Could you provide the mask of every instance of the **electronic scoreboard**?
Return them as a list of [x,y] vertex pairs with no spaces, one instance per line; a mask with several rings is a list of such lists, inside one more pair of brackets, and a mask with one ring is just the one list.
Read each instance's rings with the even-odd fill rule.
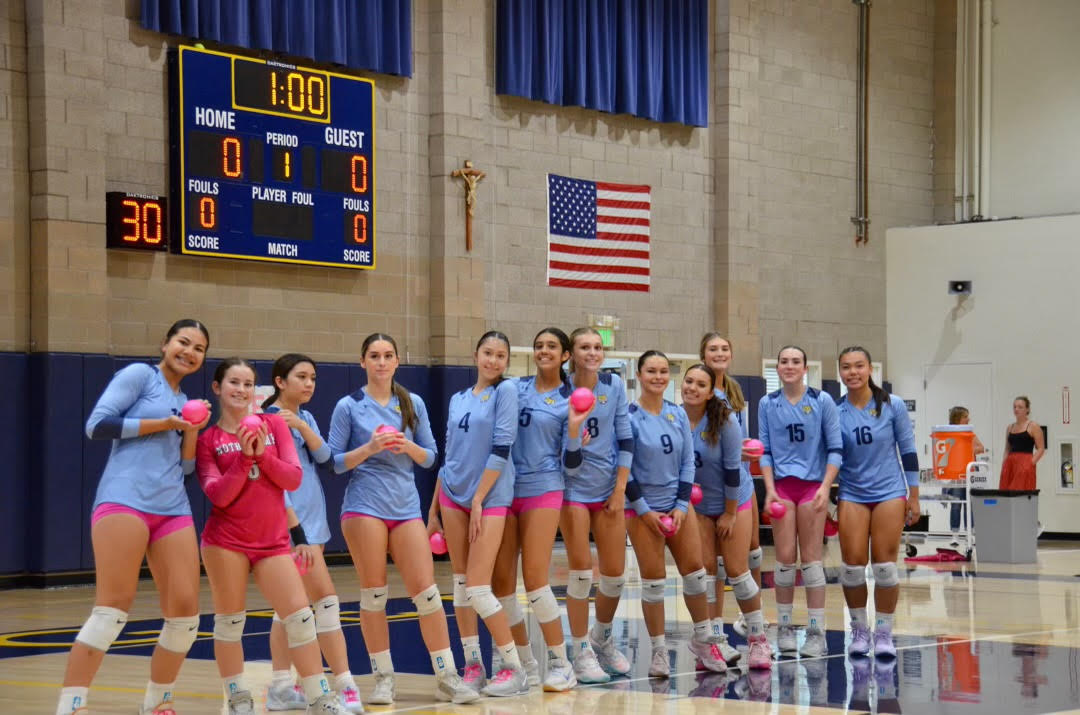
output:
[[370,80],[312,68],[191,47],[180,47],[170,55],[173,250],[185,254],[370,269],[375,268],[374,83]]

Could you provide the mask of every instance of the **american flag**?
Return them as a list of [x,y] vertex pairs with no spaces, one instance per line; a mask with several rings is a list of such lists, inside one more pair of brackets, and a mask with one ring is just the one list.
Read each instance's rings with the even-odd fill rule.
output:
[[648,292],[650,283],[650,186],[595,182],[548,174],[548,285],[590,289]]

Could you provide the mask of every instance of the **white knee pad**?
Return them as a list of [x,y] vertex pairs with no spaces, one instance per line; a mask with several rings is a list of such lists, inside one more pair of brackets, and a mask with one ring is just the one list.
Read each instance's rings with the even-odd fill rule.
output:
[[198,616],[187,617],[165,618],[159,636],[158,643],[163,648],[175,653],[186,654],[197,639],[199,620]]
[[466,591],[469,604],[474,610],[480,618],[485,619],[498,612],[502,608],[499,601],[493,594],[490,585],[483,585],[479,586],[468,587]]
[[317,633],[323,633],[330,632],[341,629],[340,614],[340,604],[337,595],[330,595],[321,599],[314,604],[313,608],[315,616],[315,624]]
[[642,579],[641,596],[642,601],[649,603],[662,603],[664,599],[665,589],[666,584],[665,579]]
[[512,594],[498,599],[502,609],[506,613],[509,626],[513,626],[524,621],[524,614],[521,607],[516,591]]
[[716,603],[716,584],[717,576],[707,575],[705,581],[707,603]]
[[456,607],[465,607],[469,606],[466,591],[466,575],[454,573],[453,576],[453,605]]
[[624,575],[610,576],[604,574],[600,574],[598,591],[604,595],[611,598],[621,598],[626,580]]
[[534,613],[539,623],[547,623],[558,620],[561,614],[557,601],[549,585],[545,585],[539,589],[526,593]]
[[682,577],[684,591],[685,595],[692,596],[700,595],[706,592],[706,583],[707,573],[703,567]]
[[850,565],[844,562],[841,569],[840,582],[843,587],[854,588],[864,585],[866,581],[865,576],[865,565]]
[[896,564],[891,561],[886,563],[872,563],[871,565],[874,573],[875,585],[879,587],[891,587],[899,585],[899,579],[898,570]]
[[750,550],[748,556],[748,567],[753,570],[761,568],[763,559],[763,551],[761,547],[757,547],[757,548]]
[[77,635],[76,640],[101,651],[107,651],[119,635],[127,621],[128,613],[115,608],[103,606],[94,606],[90,615]]
[[385,611],[388,592],[387,584],[382,586],[371,588],[362,588],[359,601],[362,611],[374,612]]
[[568,572],[567,592],[567,596],[571,598],[580,599],[588,599],[591,591],[592,583],[592,570],[572,570]]
[[735,596],[738,601],[747,601],[755,597],[759,592],[759,587],[753,579],[751,572],[749,570],[731,579],[731,585]]
[[316,640],[317,634],[313,612],[310,607],[306,606],[283,619],[289,646],[290,649],[305,645]]
[[243,636],[243,632],[246,619],[246,613],[242,612],[228,614],[216,614],[214,618],[214,624],[213,636],[215,640],[226,642],[239,642]]
[[417,610],[418,616],[425,616],[442,610],[442,600],[437,585],[433,584],[412,598],[412,600]]
[[801,567],[803,578],[803,585],[807,588],[823,587],[827,584],[823,567],[821,560],[813,562],[803,563]]
[[788,564],[778,563],[774,575],[774,583],[776,587],[794,587],[796,580],[795,564]]
[[721,556],[717,556],[716,559],[717,570],[716,577],[720,582],[726,581],[727,577],[725,566],[724,558]]

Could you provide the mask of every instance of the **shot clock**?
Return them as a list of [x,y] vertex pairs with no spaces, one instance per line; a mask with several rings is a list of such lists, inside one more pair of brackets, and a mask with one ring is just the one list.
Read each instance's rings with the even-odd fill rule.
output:
[[168,249],[168,227],[165,197],[123,192],[107,192],[106,197],[106,244],[108,248],[115,248],[163,251]]
[[371,269],[375,267],[374,85],[370,80],[323,70],[190,47],[180,47],[170,55],[173,250],[185,254]]

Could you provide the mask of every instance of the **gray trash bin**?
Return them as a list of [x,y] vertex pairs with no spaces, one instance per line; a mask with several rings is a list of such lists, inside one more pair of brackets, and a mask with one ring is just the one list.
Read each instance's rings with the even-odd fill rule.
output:
[[978,561],[1006,563],[1035,563],[1037,559],[1038,490],[1015,491],[991,489],[971,489],[971,502]]

